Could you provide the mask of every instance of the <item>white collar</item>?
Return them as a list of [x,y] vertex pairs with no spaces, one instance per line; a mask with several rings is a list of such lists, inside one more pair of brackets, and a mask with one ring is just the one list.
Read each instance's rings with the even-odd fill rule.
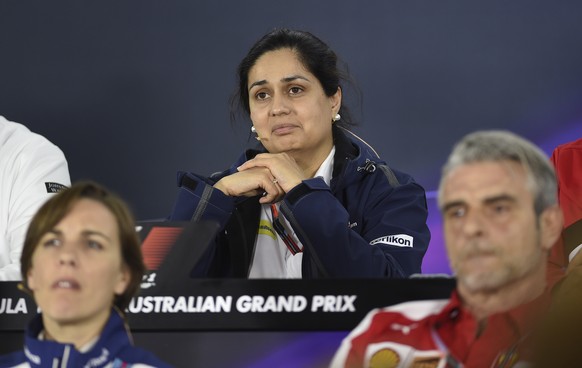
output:
[[325,182],[329,187],[333,172],[333,167],[335,150],[335,146],[333,146],[330,152],[317,171],[313,177],[321,177]]

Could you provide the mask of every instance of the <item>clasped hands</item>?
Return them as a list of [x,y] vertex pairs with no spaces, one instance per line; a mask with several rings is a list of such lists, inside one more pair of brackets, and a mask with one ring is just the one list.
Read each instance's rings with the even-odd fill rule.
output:
[[306,178],[303,172],[294,159],[286,153],[263,153],[258,155],[237,168],[238,172],[234,173],[219,180],[214,186],[228,196],[242,196],[249,197],[262,195],[259,202],[263,204],[279,202],[286,193],[299,184]]

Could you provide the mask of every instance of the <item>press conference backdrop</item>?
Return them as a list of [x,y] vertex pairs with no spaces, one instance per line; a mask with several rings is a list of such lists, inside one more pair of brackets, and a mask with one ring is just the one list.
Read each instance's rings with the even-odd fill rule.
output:
[[[418,299],[440,299],[448,297],[454,284],[453,279],[427,279],[394,280],[384,279],[362,280],[344,280],[340,283],[335,280],[209,280],[184,279],[179,282],[158,284],[145,288],[143,282],[140,295],[129,304],[128,317],[137,345],[147,348],[177,367],[265,367],[322,367],[328,364],[343,338],[371,309]],[[0,354],[18,349],[22,344],[22,332],[26,323],[37,311],[32,299],[17,289],[16,282],[0,282]],[[155,281],[164,281],[160,273]]]

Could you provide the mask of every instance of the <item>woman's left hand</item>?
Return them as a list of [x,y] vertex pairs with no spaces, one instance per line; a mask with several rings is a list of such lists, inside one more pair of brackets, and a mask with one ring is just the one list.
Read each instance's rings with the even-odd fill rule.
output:
[[263,167],[268,168],[272,175],[277,180],[277,184],[284,190],[285,194],[306,179],[305,175],[293,158],[286,153],[278,153],[274,154],[270,153],[262,153],[257,155],[252,159],[247,161],[242,165],[238,167],[239,172],[256,167]]

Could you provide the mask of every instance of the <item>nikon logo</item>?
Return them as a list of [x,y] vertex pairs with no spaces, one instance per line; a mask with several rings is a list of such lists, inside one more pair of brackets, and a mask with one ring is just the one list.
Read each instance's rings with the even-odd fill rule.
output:
[[385,244],[402,247],[413,247],[413,237],[405,234],[397,234],[395,235],[390,235],[378,238],[370,242],[371,245],[381,244]]

